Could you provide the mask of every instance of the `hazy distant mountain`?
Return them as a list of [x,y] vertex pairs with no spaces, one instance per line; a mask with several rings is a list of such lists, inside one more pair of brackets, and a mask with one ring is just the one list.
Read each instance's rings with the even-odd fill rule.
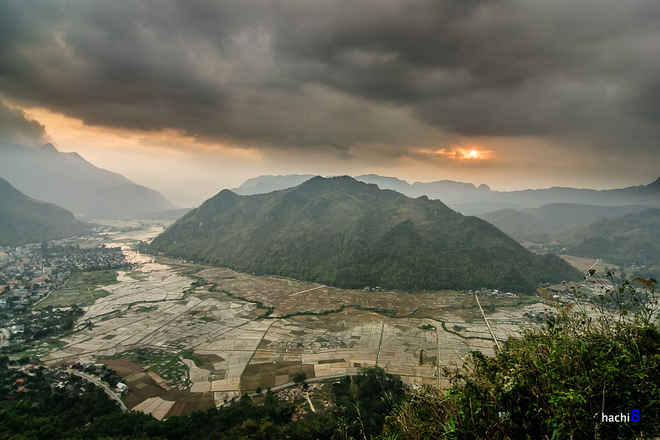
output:
[[531,208],[519,210],[509,209],[503,209],[492,212],[476,215],[497,227],[519,242],[527,241],[542,244],[555,242],[563,232],[578,225],[586,225],[603,218],[611,218],[648,209],[648,206],[633,205],[625,206],[602,206],[578,204],[555,203],[536,208]]
[[35,200],[23,194],[5,180],[0,177],[0,246],[17,246],[30,243],[37,243],[45,241],[89,234],[91,230],[82,223],[75,220],[72,213],[56,205]]
[[460,202],[464,196],[471,195],[470,196],[488,194],[492,192],[488,186],[483,184],[478,187],[471,183],[467,183],[445,180],[430,182],[416,182],[411,184],[401,179],[370,174],[357,176],[355,179],[362,182],[376,184],[382,189],[391,189],[413,198],[425,195],[430,198],[439,200],[448,205]]
[[448,204],[452,204],[461,203],[467,197],[480,197],[489,196],[493,192],[487,185],[482,184],[478,187],[471,183],[456,182],[449,180],[442,180],[428,183],[416,182],[412,185],[415,188],[422,194],[426,195],[430,198],[439,199],[444,201]]
[[241,195],[248,195],[261,194],[293,187],[298,185],[314,177],[314,175],[280,175],[276,176],[270,175],[264,175],[254,178],[249,179],[238,187],[231,190],[233,193]]
[[482,195],[465,195],[462,199],[464,204],[484,201],[515,204],[525,208],[533,208],[556,203],[582,204],[612,206],[637,205],[645,205],[655,207],[660,207],[660,178],[650,184],[619,189],[603,190],[582,189],[559,187],[544,189],[503,192],[492,191],[491,193]]
[[168,180],[146,175],[138,181],[152,188],[157,190],[173,204],[178,207],[187,208],[197,207],[206,200],[216,194],[220,189],[204,179],[196,179]]
[[145,213],[138,215],[137,218],[147,220],[177,220],[181,218],[186,214],[192,210],[192,208],[183,208],[179,209],[171,210],[157,212]]
[[465,215],[472,215],[479,216],[479,215],[506,209],[521,210],[526,209],[522,206],[514,203],[505,202],[479,201],[477,202],[448,204],[451,208]]
[[361,288],[368,285],[407,290],[490,287],[532,293],[540,282],[552,282],[581,278],[576,270],[554,255],[533,255],[505,234],[485,221],[457,213],[441,202],[423,197],[415,199],[346,177],[328,178],[315,177],[293,188],[258,195],[240,196],[225,189],[179,220],[151,243],[152,250],[249,272],[284,275],[340,287]]
[[415,198],[424,194],[404,180],[393,177],[386,177],[373,174],[368,175],[362,175],[353,177],[358,181],[366,183],[375,184],[381,189],[388,189],[396,191],[409,197]]
[[559,238],[562,243],[570,246],[566,253],[580,257],[601,258],[605,261],[628,266],[634,264],[639,265],[656,266],[660,265],[660,209],[653,208],[619,217],[599,220],[574,227],[562,232]]
[[490,223],[514,239],[520,242],[546,243],[550,243],[555,240],[532,215],[513,209],[503,209],[491,213],[483,214],[476,216]]
[[[548,204],[563,203],[610,206],[639,205],[654,207],[660,207],[660,178],[651,184],[620,189],[606,190],[598,190],[556,187],[545,189],[514,191],[494,191],[484,184],[477,187],[474,184],[444,180],[433,182],[416,182],[412,184],[400,179],[370,174],[355,177],[356,180],[376,184],[382,189],[391,189],[411,197],[418,197],[422,195],[441,200],[451,208],[468,215],[482,214],[501,209],[514,209],[537,208]],[[288,176],[261,176],[247,181],[234,192],[240,194],[256,194],[294,186],[312,177],[308,175],[302,176],[292,175]],[[258,191],[250,189],[258,187]]]
[[75,153],[60,153],[49,143],[40,148],[33,148],[4,144],[0,148],[0,175],[21,191],[31,197],[59,205],[75,213],[98,217],[127,217],[146,212],[173,209],[173,205],[158,192],[143,186],[136,184],[122,176],[96,167]]

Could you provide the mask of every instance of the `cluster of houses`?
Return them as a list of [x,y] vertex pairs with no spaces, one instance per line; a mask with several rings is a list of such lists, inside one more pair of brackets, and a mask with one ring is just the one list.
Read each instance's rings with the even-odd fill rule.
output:
[[76,318],[84,312],[79,309],[54,310],[50,307],[38,312],[28,312],[30,306],[44,298],[52,291],[64,285],[74,271],[83,271],[119,268],[126,264],[125,256],[120,248],[108,248],[101,246],[84,249],[79,249],[79,244],[96,240],[93,238],[71,238],[40,244],[30,244],[16,248],[0,247],[0,329],[3,329],[2,346],[9,338],[11,343],[21,343],[31,339],[37,339],[48,334],[70,329]]
[[509,298],[514,298],[518,296],[511,292],[503,292],[496,289],[481,288],[481,289],[475,291],[469,290],[465,293],[468,295],[474,295],[475,293],[480,296],[484,296],[502,298],[508,297]]
[[39,339],[48,335],[54,334],[72,329],[75,320],[85,312],[81,308],[54,309],[51,305],[39,311],[35,311],[28,313],[12,314],[12,310],[8,310],[4,315],[8,318],[0,317],[0,327],[8,331],[11,344],[19,344],[31,340]]
[[[117,268],[126,263],[125,258],[120,248],[107,248],[103,246],[90,249],[79,249],[75,247],[74,239],[55,240],[45,244],[31,244],[15,248],[0,247],[0,310],[15,307],[20,311],[47,295],[51,291],[64,284],[73,271],[82,271]],[[44,252],[48,248],[55,249],[61,248],[63,252]]]
[[[90,390],[91,383],[86,380],[82,377],[74,375],[71,370],[65,368],[61,369],[51,369],[40,366],[34,364],[39,362],[35,360],[29,362],[35,362],[16,368],[7,367],[7,365],[0,365],[0,400],[20,400],[27,397],[29,393],[56,392],[60,392],[71,395],[82,395]],[[127,390],[127,386],[118,381],[114,385],[120,394],[122,393],[119,389],[118,385],[122,385],[122,390]]]
[[85,364],[77,363],[69,365],[69,368],[72,369],[83,372],[88,375],[96,376],[102,381],[106,382],[111,388],[115,388],[116,392],[120,394],[126,394],[128,391],[128,386],[121,381],[114,370],[108,369],[107,370],[106,365],[98,365],[91,362]]
[[545,321],[554,319],[556,317],[556,313],[552,311],[541,311],[535,312],[524,312],[523,316],[533,321],[541,323],[545,322]]
[[333,403],[325,399],[321,401],[322,408],[315,408],[310,399],[314,397],[314,391],[321,391],[323,384],[321,383],[306,383],[305,386],[301,385],[297,387],[289,388],[282,390],[277,393],[277,396],[280,400],[288,402],[307,401],[309,405],[303,405],[298,407],[293,418],[298,419],[310,412],[315,412],[322,409],[328,409],[333,407]]

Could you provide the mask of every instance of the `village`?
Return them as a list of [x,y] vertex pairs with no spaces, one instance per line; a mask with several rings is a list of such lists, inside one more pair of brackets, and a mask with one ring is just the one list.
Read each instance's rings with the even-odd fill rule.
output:
[[0,399],[9,400],[20,400],[31,394],[42,391],[59,392],[71,395],[81,395],[92,390],[97,386],[101,386],[113,398],[127,393],[128,387],[116,376],[116,372],[106,368],[106,365],[95,365],[91,363],[83,365],[79,363],[47,368],[36,359],[23,358],[17,361],[9,360],[9,356],[0,356]]
[[43,310],[29,312],[30,307],[44,300],[52,291],[63,288],[74,273],[126,267],[127,263],[120,248],[106,247],[97,236],[56,240],[40,244],[30,244],[14,248],[0,247],[0,328],[6,328],[10,333],[10,343],[19,344],[30,339],[36,339],[58,331],[69,330],[73,327],[73,322],[85,312],[77,307],[61,309],[46,306]]
[[[380,367],[409,384],[445,385],[441,367],[460,367],[473,349],[492,356],[495,344],[475,299],[478,295],[496,338],[501,342],[529,323],[529,314],[549,313],[548,306],[535,297],[521,297],[513,293],[484,289],[474,292],[449,291],[412,293],[374,289],[347,290],[280,277],[257,276],[144,254],[134,251],[138,241],[147,238],[147,232],[135,230],[106,237],[106,246],[122,246],[119,252],[98,247],[97,253],[110,264],[125,264],[106,278],[98,276],[105,271],[89,272],[90,280],[76,295],[69,295],[70,280],[37,306],[19,322],[15,317],[4,327],[18,331],[23,325],[23,334],[14,334],[12,341],[28,340],[27,332],[38,322],[75,318],[72,331],[55,333],[29,350],[9,354],[41,361],[51,368],[76,364],[114,369],[129,391],[122,399],[128,408],[147,412],[160,419],[223,405],[246,394],[253,395],[267,389],[277,390],[281,399],[310,397],[314,403],[306,408],[326,406],[327,402],[319,401],[322,386],[309,384],[309,389],[291,389],[302,372],[311,383],[359,374],[364,368]],[[52,266],[54,261],[41,260],[38,245],[30,252],[20,251],[24,276]],[[2,268],[17,267],[17,252],[13,249],[14,260]],[[87,300],[78,310],[70,304]],[[13,343],[5,349],[26,345]],[[82,316],[63,315],[75,311]],[[157,234],[159,227],[148,233]]]

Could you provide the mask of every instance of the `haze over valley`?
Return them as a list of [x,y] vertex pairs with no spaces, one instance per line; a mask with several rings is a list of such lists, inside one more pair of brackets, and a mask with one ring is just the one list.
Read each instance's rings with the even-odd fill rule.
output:
[[37,2],[9,0],[0,2],[0,438],[295,439],[657,438],[660,434],[660,303],[656,291],[660,267],[660,79],[659,2],[472,1],[302,2],[295,0],[199,1]]

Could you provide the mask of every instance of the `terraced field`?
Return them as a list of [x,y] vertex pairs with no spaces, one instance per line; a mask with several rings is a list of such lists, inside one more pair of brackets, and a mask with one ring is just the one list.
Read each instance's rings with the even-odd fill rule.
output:
[[[112,363],[131,362],[139,371],[126,378],[130,391],[127,401],[130,407],[150,412],[160,418],[184,413],[213,404],[219,405],[246,392],[288,385],[297,373],[305,372],[308,378],[325,378],[357,373],[360,368],[378,365],[409,383],[421,382],[443,386],[438,373],[440,366],[461,366],[467,353],[476,349],[492,356],[495,344],[472,295],[450,291],[416,293],[345,290],[278,277],[258,277],[221,268],[204,267],[132,252],[130,236],[122,244],[120,236],[113,236],[113,245],[121,245],[134,266],[129,273],[118,271],[116,283],[97,287],[110,294],[95,299],[79,322],[76,333],[60,341],[42,360],[54,364],[105,360]],[[516,334],[528,321],[521,316],[525,310],[546,308],[535,300],[483,298],[483,305],[492,312],[489,320],[498,340]]]

